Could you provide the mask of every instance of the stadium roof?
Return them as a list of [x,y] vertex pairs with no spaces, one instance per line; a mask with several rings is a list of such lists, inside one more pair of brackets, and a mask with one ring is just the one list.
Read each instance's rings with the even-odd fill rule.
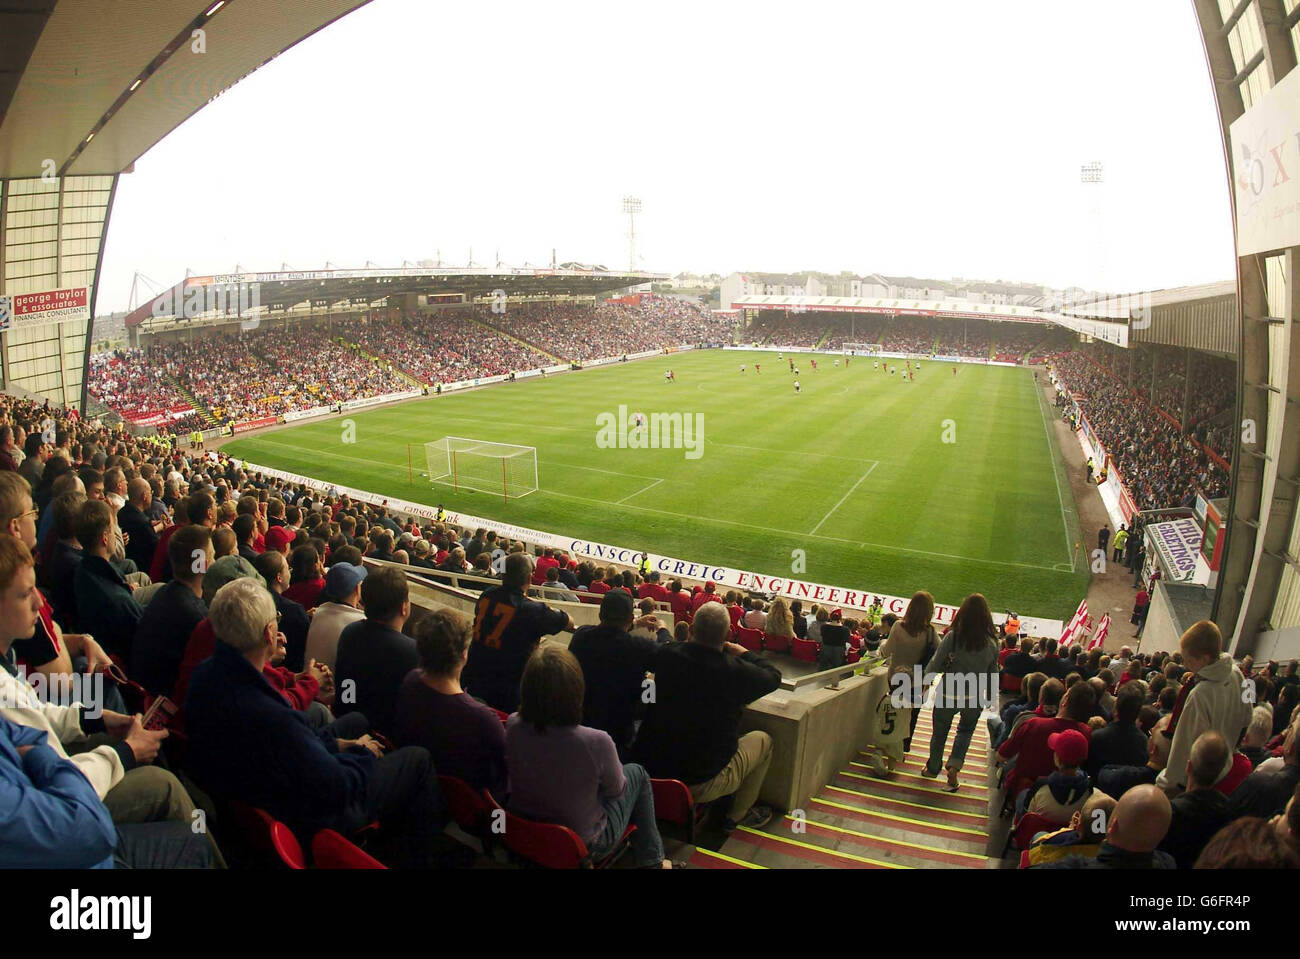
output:
[[514,268],[504,267],[436,268],[416,267],[231,274],[189,277],[127,315],[126,326],[137,326],[153,315],[169,319],[183,314],[185,302],[221,289],[250,291],[262,309],[280,311],[308,302],[323,306],[352,302],[371,303],[398,295],[462,295],[466,301],[491,297],[500,289],[509,297],[591,297],[646,283],[667,280],[667,274],[611,272],[602,268],[580,268],[578,264],[567,264],[557,269]]
[[1224,297],[1236,298],[1236,283],[1232,279],[1218,282],[1113,296],[1107,296],[1089,301],[1070,304],[1063,312],[1075,316],[1105,319],[1130,319],[1133,310],[1174,305]]
[[[140,156],[215,97],[276,56],[368,0],[86,0],[3,0],[0,4],[0,179],[35,178],[47,173],[52,159],[56,175],[110,175],[127,171]],[[202,52],[196,52],[195,30],[202,29]]]
[[1047,314],[1031,307],[997,304],[987,304],[953,300],[926,300],[875,298],[747,295],[733,299],[732,307],[738,309],[790,310],[800,312],[841,312],[875,314],[902,314],[1032,322],[1042,322],[1056,319],[1056,314]]

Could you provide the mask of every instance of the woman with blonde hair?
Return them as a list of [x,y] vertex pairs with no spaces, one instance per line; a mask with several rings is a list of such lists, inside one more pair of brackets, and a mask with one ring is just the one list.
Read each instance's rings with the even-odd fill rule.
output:
[[774,599],[768,611],[766,620],[765,629],[766,634],[793,639],[795,635],[792,614],[784,599],[778,597]]
[[[897,686],[902,686],[909,694],[909,731],[902,744],[902,754],[908,754],[925,692],[924,687],[912,678],[916,666],[925,667],[940,642],[931,621],[934,614],[934,601],[932,595],[923,590],[913,594],[903,618],[895,622],[878,653],[888,660],[888,674],[891,691]],[[888,767],[892,772],[892,759]]]

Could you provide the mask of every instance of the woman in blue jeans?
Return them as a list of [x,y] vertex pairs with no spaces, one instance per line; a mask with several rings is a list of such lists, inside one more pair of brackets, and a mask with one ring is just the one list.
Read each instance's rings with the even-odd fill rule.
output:
[[663,858],[663,848],[655,817],[650,778],[641,764],[621,764],[612,738],[603,731],[581,725],[585,685],[580,663],[566,648],[546,646],[534,652],[525,667],[521,680],[519,712],[510,717],[506,726],[506,759],[510,783],[509,806],[512,812],[529,819],[565,825],[576,832],[596,860],[612,850],[630,823],[637,827],[631,839],[631,850],[637,865],[644,868],[673,868],[673,864]]
[[943,751],[954,716],[960,715],[958,730],[947,765],[947,791],[957,792],[958,778],[972,736],[984,708],[996,705],[999,685],[998,640],[989,606],[981,593],[967,597],[931,660],[930,667],[941,675],[935,694],[930,756],[922,775],[928,778],[937,778],[942,764]]

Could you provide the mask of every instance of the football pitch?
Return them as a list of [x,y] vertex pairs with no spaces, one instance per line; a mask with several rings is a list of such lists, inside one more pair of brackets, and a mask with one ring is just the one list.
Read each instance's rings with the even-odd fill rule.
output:
[[[802,392],[796,396],[789,364],[774,353],[702,350],[428,398],[366,412],[362,410],[227,443],[232,456],[344,485],[556,533],[716,565],[904,596],[925,588],[941,603],[959,604],[969,592],[984,592],[996,612],[1011,607],[1024,614],[1067,620],[1087,588],[1088,572],[1071,491],[1050,425],[1050,411],[1028,369],[924,363],[911,383],[879,370],[863,357],[835,368],[833,356],[818,356],[815,373],[808,354],[794,354]],[[458,492],[427,479],[423,444],[447,435],[536,447],[539,491],[504,504],[499,494]],[[613,448],[598,430],[622,405],[630,414],[681,413],[684,421],[702,424],[702,438],[688,436],[695,448]],[[408,483],[407,444],[413,444],[414,484]]]

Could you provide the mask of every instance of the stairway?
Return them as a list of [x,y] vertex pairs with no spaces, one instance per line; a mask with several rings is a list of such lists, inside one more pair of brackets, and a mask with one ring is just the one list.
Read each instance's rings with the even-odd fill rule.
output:
[[209,426],[213,428],[219,427],[220,423],[210,410],[189,390],[169,374],[165,373],[162,374],[178,393],[191,404]]
[[[873,748],[864,751],[813,797],[805,809],[778,816],[762,830],[738,828],[719,851],[732,861],[769,868],[999,868],[1002,860],[987,856],[989,819],[988,733],[982,721],[973,736],[956,794],[943,790],[944,776],[934,781],[921,776],[931,741],[932,713],[928,707],[921,712],[910,752],[887,779],[877,778],[872,769]],[[954,721],[945,756],[957,729]]]
[[388,356],[381,356],[371,353],[359,344],[351,341],[341,336],[335,336],[334,342],[346,349],[368,359],[373,363],[386,365],[413,388],[422,389],[429,384],[414,375],[401,366],[398,359]]

